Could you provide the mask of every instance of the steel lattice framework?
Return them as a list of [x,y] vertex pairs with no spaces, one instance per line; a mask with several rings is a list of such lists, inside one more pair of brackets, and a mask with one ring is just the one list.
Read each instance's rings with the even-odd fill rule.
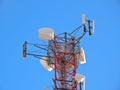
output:
[[[78,65],[77,55],[80,53],[79,51],[81,47],[80,46],[80,41],[87,32],[90,34],[88,35],[93,35],[93,26],[91,26],[91,22],[93,25],[93,21],[89,20],[84,20],[83,18],[83,23],[82,25],[78,27],[70,33],[65,32],[61,34],[55,35],[54,34],[54,38],[50,40],[48,40],[47,45],[41,44],[37,44],[25,42],[23,45],[23,55],[24,59],[27,55],[33,56],[37,58],[41,59],[45,61],[48,67],[50,67],[54,68],[54,80],[53,78],[54,84],[54,90],[78,90],[78,83],[75,79],[76,72]],[[36,47],[39,51],[43,51],[42,50],[46,52],[46,55],[45,55],[42,53],[38,53],[31,51],[33,52],[28,51],[28,45]],[[80,90],[82,90],[83,83],[80,83]],[[43,58],[41,57],[47,57],[47,59]],[[82,29],[82,32],[79,31]]]
[[77,84],[74,83],[74,78],[76,74],[76,68],[77,64],[76,66],[77,62],[76,60],[75,49],[74,44],[75,38],[67,38],[67,34],[65,34],[65,37],[57,36],[54,37],[54,53],[55,69],[55,81],[54,79],[55,90],[77,90]]

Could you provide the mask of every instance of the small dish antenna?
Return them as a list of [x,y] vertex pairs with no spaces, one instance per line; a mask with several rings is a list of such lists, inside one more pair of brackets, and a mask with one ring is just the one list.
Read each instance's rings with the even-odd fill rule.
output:
[[75,81],[78,83],[84,82],[85,78],[85,76],[81,74],[76,74],[75,77]]
[[50,40],[54,38],[54,30],[52,28],[48,28],[46,27],[44,28],[40,28],[39,31],[38,35],[40,39],[45,40]]
[[51,71],[53,70],[54,66],[55,65],[50,64],[49,66],[48,64],[48,60],[50,60],[46,57],[42,57],[40,61],[41,64],[46,70]]
[[82,24],[85,25],[86,23],[85,14],[82,14]]
[[83,48],[80,48],[78,52],[79,52],[77,55],[77,61],[78,59],[81,64],[87,63],[86,62],[86,60],[84,50]]

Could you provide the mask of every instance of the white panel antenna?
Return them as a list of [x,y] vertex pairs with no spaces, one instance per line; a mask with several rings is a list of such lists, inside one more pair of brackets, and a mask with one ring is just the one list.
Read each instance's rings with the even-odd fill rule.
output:
[[94,35],[94,27],[95,29],[94,23],[95,23],[93,19],[92,24],[92,35]]
[[85,76],[84,79],[81,83],[80,81],[80,90],[85,90]]
[[27,58],[26,57],[27,45],[25,44],[27,44],[26,40],[22,47],[22,54],[23,58]]
[[38,35],[39,33],[39,38],[43,40],[50,40],[54,38],[54,30],[52,28],[48,28],[44,27],[46,28],[40,28],[39,31]]
[[82,14],[82,25],[85,25],[86,23],[85,14]]
[[81,64],[87,63],[86,62],[86,60],[84,50],[83,48],[80,48],[79,53],[77,55],[77,61],[78,59]]
[[46,57],[42,57],[42,59],[40,61],[41,64],[46,70],[51,71],[53,70],[54,66],[55,65],[48,65],[48,60],[50,60]]
[[84,82],[85,78],[85,76],[81,74],[76,74],[75,76],[75,80],[77,83]]
[[94,20],[88,22],[89,26],[89,35],[94,35]]

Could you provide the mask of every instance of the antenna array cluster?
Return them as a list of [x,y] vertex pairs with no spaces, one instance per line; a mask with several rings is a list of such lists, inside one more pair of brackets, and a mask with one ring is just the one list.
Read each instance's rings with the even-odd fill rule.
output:
[[[76,71],[79,65],[79,63],[82,64],[86,63],[85,55],[84,50],[80,45],[80,41],[88,31],[89,35],[93,35],[94,33],[94,21],[92,20],[87,20],[84,13],[83,15],[82,13],[82,25],[78,27],[70,33],[65,32],[61,34],[57,35],[54,34],[54,30],[51,28],[46,27],[44,28],[40,28],[39,31],[38,36],[41,40],[45,40],[47,43],[47,45],[30,43],[26,42],[23,45],[23,56],[25,59],[27,55],[33,56],[40,59],[40,62],[43,67],[47,70],[50,71],[54,70],[54,90],[78,90],[78,83],[80,86],[80,90],[85,90],[85,76],[81,74],[77,74],[77,71]],[[28,45],[29,45],[33,46],[37,48],[41,51],[41,50],[45,51],[46,54],[44,56],[43,53],[39,53],[33,52],[28,51]],[[76,35],[82,30],[83,31],[80,36]],[[47,90],[47,89],[48,88],[44,89]]]

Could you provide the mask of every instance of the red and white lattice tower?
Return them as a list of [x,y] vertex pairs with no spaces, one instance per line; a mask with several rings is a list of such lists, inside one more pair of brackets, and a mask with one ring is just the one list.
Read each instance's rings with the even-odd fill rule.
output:
[[[41,44],[37,44],[25,42],[23,45],[23,55],[24,59],[27,55],[30,55],[40,59],[40,63],[41,63],[43,67],[49,71],[53,70],[54,68],[54,86],[53,90],[76,90],[80,89],[81,90],[85,90],[84,83],[85,78],[84,75],[78,74],[76,72],[78,66],[78,62],[80,62],[82,64],[86,62],[85,56],[83,48],[80,47],[80,41],[87,32],[90,34],[88,35],[93,35],[94,31],[94,21],[88,20],[85,19],[85,14],[83,14],[82,17],[82,25],[78,27],[70,33],[65,32],[61,34],[56,35],[54,34],[54,30],[51,28],[41,28],[39,31],[39,38],[47,42],[47,45]],[[36,47],[40,52],[36,51],[34,52],[26,51],[29,49],[28,45]],[[80,88],[78,88],[78,84],[80,84]],[[45,51],[46,51],[46,54],[42,52]],[[47,88],[44,89],[47,90]],[[82,28],[82,33],[81,31]],[[30,49],[32,49],[31,47]]]
[[65,37],[59,36],[59,35],[54,37],[54,54],[55,70],[54,68],[55,76],[54,74],[55,79],[54,82],[55,90],[77,90],[77,85],[74,81],[74,77],[75,79],[77,65],[75,64],[77,64],[75,50],[74,43],[75,45],[75,38],[67,38],[66,35],[68,34],[65,34]]

